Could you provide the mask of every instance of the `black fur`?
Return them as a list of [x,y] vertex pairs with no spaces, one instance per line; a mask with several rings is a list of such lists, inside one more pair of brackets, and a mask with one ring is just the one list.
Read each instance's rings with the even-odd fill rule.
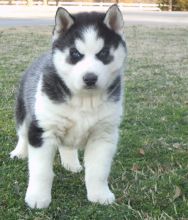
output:
[[114,57],[111,55],[110,54],[110,49],[105,47],[97,54],[96,53],[96,57],[104,63],[102,64],[109,64],[111,61],[112,63],[112,61]]
[[77,48],[70,48],[69,56],[67,57],[66,61],[70,64],[75,64],[81,60],[82,58],[83,60],[84,55],[79,53],[76,49]]
[[17,98],[16,105],[16,112],[15,110],[16,122],[18,128],[21,124],[22,125],[23,122],[26,116],[26,110],[23,98],[23,87],[21,84]]
[[71,97],[71,93],[69,89],[64,82],[59,76],[56,72],[54,67],[52,66],[48,66],[47,69],[47,74],[44,74],[43,78],[43,82],[42,91],[53,101],[57,103],[60,103],[65,102],[67,97]]
[[109,100],[116,102],[120,100],[121,94],[121,77],[120,75],[116,77],[112,84],[108,87],[108,91],[107,91],[109,96]]
[[33,120],[30,125],[28,133],[28,137],[29,143],[30,145],[37,148],[42,146],[43,142],[43,140],[42,135],[44,131],[43,130],[43,129],[38,126],[38,122],[35,120]]

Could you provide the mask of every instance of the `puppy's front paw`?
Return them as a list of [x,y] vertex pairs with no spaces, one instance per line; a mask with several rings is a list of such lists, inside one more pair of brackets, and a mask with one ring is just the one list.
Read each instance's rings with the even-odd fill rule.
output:
[[28,189],[25,197],[25,201],[28,205],[29,207],[33,209],[35,208],[39,209],[46,208],[48,207],[51,201],[51,194],[47,193],[36,192],[32,192],[32,191]]
[[98,189],[100,190],[93,191],[89,193],[88,194],[87,196],[89,201],[96,203],[101,203],[99,204],[107,205],[113,203],[115,201],[115,197],[113,193],[107,188],[103,190]]

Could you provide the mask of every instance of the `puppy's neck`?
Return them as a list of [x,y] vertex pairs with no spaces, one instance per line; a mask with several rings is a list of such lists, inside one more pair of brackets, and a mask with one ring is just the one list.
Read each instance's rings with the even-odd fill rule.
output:
[[69,102],[70,105],[76,108],[78,108],[83,111],[91,111],[99,109],[104,103],[105,101],[105,96],[99,92],[87,92],[89,93],[85,93],[74,95]]

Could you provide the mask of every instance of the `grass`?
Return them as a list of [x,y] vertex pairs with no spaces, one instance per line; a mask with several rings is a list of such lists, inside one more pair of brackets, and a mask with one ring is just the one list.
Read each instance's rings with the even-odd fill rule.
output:
[[14,118],[14,108],[16,88],[21,74],[32,60],[50,47],[51,28],[14,28],[0,29],[0,110],[0,203],[0,219],[21,220],[31,219],[38,220],[59,220],[114,219],[125,219],[129,220],[142,219],[152,220],[165,219],[188,219],[188,85],[188,30],[184,28],[170,28],[135,26],[128,26],[126,30],[127,41],[129,52],[128,66],[125,76],[126,85],[125,94],[126,99],[125,106],[125,112],[121,126],[119,148],[113,164],[109,181],[111,187],[117,199],[115,204],[108,206],[103,206],[89,203],[86,198],[86,192],[84,184],[84,173],[74,174],[64,170],[60,164],[59,156],[57,156],[54,166],[56,175],[53,186],[53,199],[49,208],[45,210],[32,210],[24,204],[24,195],[26,191],[28,175],[27,166],[27,161],[11,160],[8,154],[16,145],[16,136]]

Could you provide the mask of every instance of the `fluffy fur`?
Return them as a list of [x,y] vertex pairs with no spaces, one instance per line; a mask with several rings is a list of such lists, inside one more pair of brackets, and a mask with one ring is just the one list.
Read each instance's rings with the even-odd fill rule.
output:
[[51,201],[51,191],[54,173],[53,172],[53,161],[57,148],[59,151],[62,165],[67,169],[73,172],[78,172],[83,169],[79,162],[77,149],[84,149],[85,182],[87,191],[87,197],[89,201],[104,204],[109,204],[113,202],[115,198],[108,186],[108,178],[113,157],[115,153],[118,139],[118,128],[122,111],[122,78],[123,66],[126,55],[126,45],[123,36],[123,17],[117,6],[113,5],[109,9],[106,14],[100,13],[83,13],[72,15],[62,8],[58,8],[55,18],[55,25],[53,33],[53,39],[52,50],[37,59],[25,73],[22,78],[19,91],[16,110],[17,128],[19,140],[15,150],[10,153],[11,157],[24,158],[28,156],[29,176],[29,182],[25,199],[26,203],[32,208],[47,208]]

